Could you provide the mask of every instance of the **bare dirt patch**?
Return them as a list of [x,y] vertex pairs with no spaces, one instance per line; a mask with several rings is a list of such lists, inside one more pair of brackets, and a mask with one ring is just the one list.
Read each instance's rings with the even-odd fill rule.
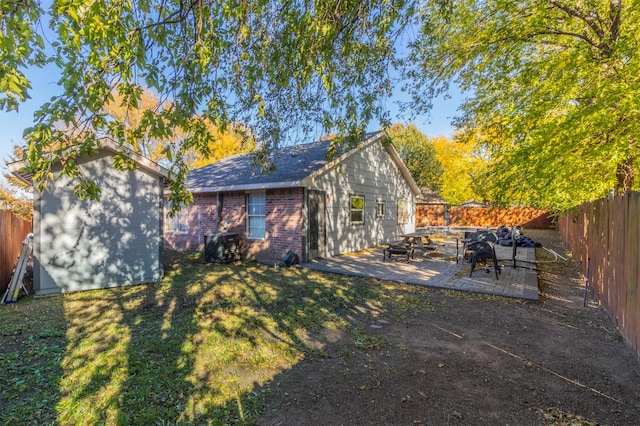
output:
[[[317,350],[293,368],[277,376],[271,383],[266,408],[258,423],[265,425],[319,424],[417,424],[444,425],[448,424],[573,425],[589,424],[640,425],[640,365],[631,349],[626,346],[604,311],[592,300],[583,307],[583,282],[573,262],[557,261],[547,252],[538,248],[540,301],[536,303],[411,286],[400,286],[400,295],[384,307],[356,306],[347,316],[353,327],[350,333],[326,331],[306,337]],[[563,255],[569,256],[556,233],[551,231],[528,231],[526,235]]]

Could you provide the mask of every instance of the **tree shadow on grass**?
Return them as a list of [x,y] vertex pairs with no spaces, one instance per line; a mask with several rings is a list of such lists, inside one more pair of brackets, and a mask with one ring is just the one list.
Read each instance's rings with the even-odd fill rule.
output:
[[[12,367],[16,375],[3,375],[0,407],[18,406],[3,412],[3,420],[20,422],[76,424],[233,423],[251,424],[263,408],[264,398],[272,380],[304,358],[323,357],[324,339],[334,339],[323,334],[325,330],[335,330],[334,336],[348,333],[358,305],[369,305],[373,312],[381,304],[382,292],[369,285],[370,281],[322,274],[293,268],[280,270],[254,263],[223,265],[203,264],[197,255],[183,255],[171,264],[162,283],[93,291],[31,300],[17,308],[35,319],[25,329],[37,344],[21,338],[14,350],[3,346],[1,363],[5,368],[26,352],[30,358]],[[47,371],[40,383],[37,378],[37,371]],[[21,384],[15,380],[18,376],[28,378]]]
[[62,361],[67,346],[66,333],[66,322],[63,305],[62,297],[50,297],[38,300],[31,297],[19,299],[18,303],[9,305],[0,305],[0,402],[0,424],[50,424],[55,422],[56,418],[55,406],[60,399],[59,383],[63,374]]

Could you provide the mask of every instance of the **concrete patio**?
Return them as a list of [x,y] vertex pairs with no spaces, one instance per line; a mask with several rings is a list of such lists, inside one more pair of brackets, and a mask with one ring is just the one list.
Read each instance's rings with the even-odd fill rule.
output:
[[433,239],[438,250],[416,250],[414,257],[408,264],[405,256],[395,255],[389,260],[383,260],[383,246],[369,249],[359,252],[326,259],[317,259],[299,266],[303,268],[347,275],[357,276],[410,284],[422,285],[435,288],[464,291],[538,301],[538,286],[534,248],[517,247],[516,268],[513,267],[512,248],[496,245],[495,250],[499,265],[501,265],[499,277],[496,281],[492,262],[488,262],[488,267],[479,264],[469,278],[471,264],[462,260],[462,242],[458,248],[458,262],[456,262],[456,240],[452,238]]

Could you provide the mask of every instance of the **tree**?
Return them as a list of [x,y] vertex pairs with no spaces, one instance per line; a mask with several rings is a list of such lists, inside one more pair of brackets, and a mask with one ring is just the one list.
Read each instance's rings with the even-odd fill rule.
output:
[[[18,218],[29,221],[32,220],[33,212],[33,202],[26,197],[33,192],[33,187],[18,179],[12,173],[4,172],[3,176],[7,183],[0,183],[0,208],[9,209]],[[15,145],[13,153],[9,161],[14,161],[23,155],[23,148]]]
[[255,150],[256,144],[251,133],[240,125],[233,125],[229,124],[223,131],[215,129],[209,130],[214,137],[208,142],[206,150],[197,151],[193,153],[193,159],[189,161],[189,168],[199,168],[220,160],[234,154],[251,152]]
[[467,134],[481,141],[492,162],[483,181],[492,187],[494,200],[499,203],[525,202],[545,208],[565,209],[607,194],[611,187],[623,192],[634,187],[634,173],[639,160],[640,108],[640,55],[637,35],[640,31],[640,9],[632,0],[607,0],[577,1],[559,0],[514,2],[509,0],[481,1],[477,0],[459,1],[428,0],[418,17],[422,32],[411,45],[403,71],[417,108],[428,107],[428,100],[446,91],[453,81],[470,94],[456,123]]
[[[226,129],[229,123],[242,123],[252,130],[263,154],[289,138],[304,136],[321,127],[325,133],[335,130],[351,142],[360,139],[368,122],[375,117],[386,120],[384,101],[391,91],[388,65],[393,57],[395,42],[412,12],[412,3],[402,0],[345,2],[340,0],[320,0],[316,2],[209,0],[97,0],[92,2],[54,2],[45,15],[37,6],[38,2],[1,2],[0,25],[24,28],[6,33],[6,39],[26,49],[38,44],[42,40],[35,35],[40,19],[48,21],[54,33],[51,58],[61,70],[64,93],[48,102],[36,113],[36,125],[24,134],[29,146],[28,157],[37,183],[45,186],[53,162],[66,160],[64,173],[83,179],[73,161],[77,156],[97,149],[100,138],[109,138],[123,145],[135,144],[132,139],[144,135],[157,140],[167,139],[176,131],[185,136],[163,152],[171,163],[170,174],[173,205],[190,198],[183,183],[188,168],[186,162],[189,151],[204,152],[211,137],[208,121],[217,129]],[[105,108],[118,93],[124,110],[137,108],[147,87],[159,94],[158,108],[146,109],[136,130],[127,130],[123,121],[106,115]],[[17,72],[40,57],[40,51],[26,50],[24,60],[9,64],[10,69]],[[79,194],[91,198],[98,197],[99,189],[86,178]],[[73,130],[84,136],[79,144],[67,144],[68,135],[60,128]],[[24,92],[23,87],[9,86],[9,97]],[[57,142],[60,148],[53,150],[47,148]]]
[[431,142],[436,152],[436,157],[442,166],[442,187],[441,196],[450,204],[457,205],[472,201],[480,201],[484,199],[482,187],[478,185],[478,178],[486,166],[486,159],[476,151],[477,143],[473,140],[464,140],[461,133],[457,133],[452,140],[444,136],[431,138]]
[[146,129],[141,125],[146,116],[153,113],[154,109],[166,109],[171,107],[168,103],[161,103],[157,95],[148,89],[142,91],[139,99],[134,107],[125,102],[123,96],[115,91],[112,95],[112,99],[105,104],[103,111],[108,119],[121,123],[123,128],[124,132],[128,133],[125,138],[127,144],[132,150],[157,163],[166,160],[166,156],[163,152],[168,145],[174,144],[181,139],[184,135],[178,131],[171,134],[167,134],[164,139],[158,139],[153,137],[148,130],[143,133],[139,132]]
[[428,137],[419,130],[415,124],[404,125],[402,124],[395,124],[387,129],[387,133],[393,143],[397,148],[401,157],[404,161],[419,187],[425,188],[438,194],[442,192],[442,182],[443,168],[437,157],[436,151]]
[[19,104],[29,97],[28,91],[31,87],[29,82],[23,71],[30,66],[43,66],[47,61],[44,51],[44,42],[42,36],[37,31],[38,22],[43,12],[37,0],[9,0],[0,2],[0,110],[18,110]]
[[[166,152],[179,144],[186,135],[178,129],[165,136],[162,140],[154,138],[147,132],[143,134],[139,133],[143,119],[156,108],[169,108],[168,103],[161,104],[157,95],[149,90],[144,90],[135,108],[123,102],[123,97],[117,93],[113,93],[113,100],[105,104],[104,111],[109,118],[123,124],[124,131],[130,133],[126,138],[131,149],[138,153],[155,162],[163,164],[168,163]],[[237,153],[249,152],[255,149],[255,142],[250,132],[241,125],[228,124],[226,129],[220,130],[208,120],[202,120],[211,138],[198,151],[194,149],[184,154],[188,168],[197,168]]]

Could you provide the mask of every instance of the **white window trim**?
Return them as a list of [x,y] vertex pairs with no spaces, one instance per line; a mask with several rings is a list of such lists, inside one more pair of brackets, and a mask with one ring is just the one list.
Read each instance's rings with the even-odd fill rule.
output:
[[167,233],[180,234],[188,234],[189,230],[189,224],[188,207],[183,204],[180,211],[175,214],[174,217],[170,217],[169,214],[170,209],[165,203],[165,224],[164,228]]
[[[354,225],[361,225],[365,223],[365,199],[364,195],[351,195],[349,198],[349,215],[350,223]],[[352,206],[353,199],[362,199],[362,209],[354,209]],[[362,217],[362,221],[353,221],[353,212],[361,212]]]
[[[379,218],[384,217],[386,213],[386,208],[385,201],[383,200],[378,200],[376,206],[376,217]],[[382,207],[382,212],[380,212],[380,207]]]
[[[246,233],[247,239],[252,240],[262,240],[266,239],[266,192],[255,192],[253,193],[247,193],[246,198],[246,213],[247,217],[246,224]],[[261,195],[264,202],[264,214],[256,215],[251,215],[249,201],[251,197],[256,195]],[[251,225],[250,227],[252,217],[264,217],[264,234],[261,236],[252,236],[251,233]]]

